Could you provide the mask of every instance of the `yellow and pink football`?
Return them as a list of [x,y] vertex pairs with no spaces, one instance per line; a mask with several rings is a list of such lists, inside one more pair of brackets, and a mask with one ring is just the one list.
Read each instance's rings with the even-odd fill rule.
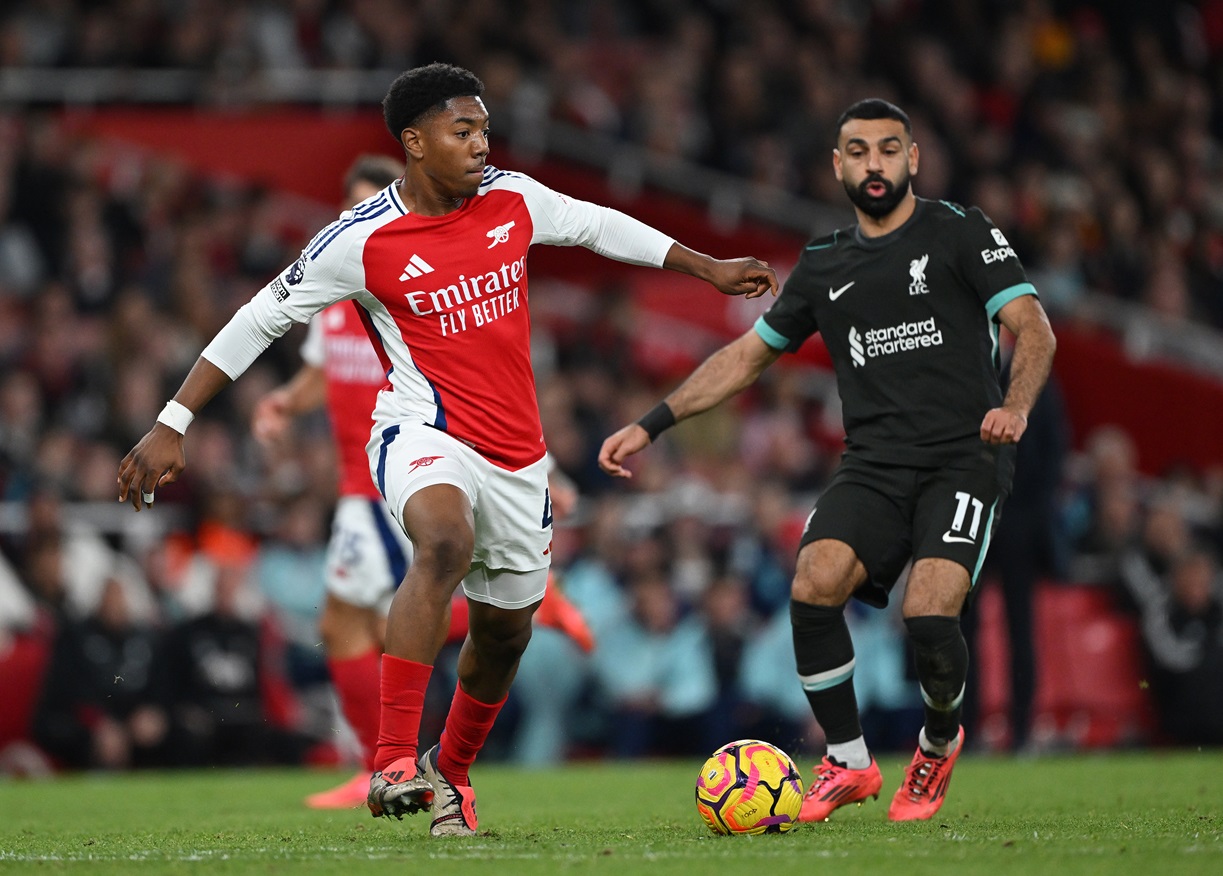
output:
[[759,740],[738,740],[721,747],[704,763],[696,782],[696,803],[699,814],[713,832],[724,835],[744,834],[785,833],[797,824],[803,797],[803,787],[800,773],[791,758],[777,747]]

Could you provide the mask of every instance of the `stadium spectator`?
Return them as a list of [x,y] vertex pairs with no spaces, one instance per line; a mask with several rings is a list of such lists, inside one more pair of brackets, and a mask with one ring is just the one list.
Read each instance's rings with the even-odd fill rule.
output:
[[1171,569],[1157,598],[1143,606],[1141,621],[1143,637],[1152,669],[1151,687],[1157,703],[1161,730],[1176,744],[1216,746],[1223,743],[1223,598],[1217,560],[1212,553],[1199,547],[1191,547],[1180,556]]
[[704,623],[712,657],[718,699],[709,711],[704,732],[711,752],[722,743],[718,741],[745,738],[746,709],[742,699],[743,689],[740,676],[746,646],[757,632],[758,620],[750,609],[747,583],[732,575],[722,575],[713,580],[703,593],[699,606],[698,618]]
[[626,582],[628,613],[618,622],[601,628],[593,665],[596,681],[609,709],[607,749],[616,757],[693,755],[710,752],[722,742],[708,734],[708,711],[715,705],[718,687],[712,647],[706,627],[696,615],[685,612],[663,569],[644,567]]
[[312,739],[298,730],[300,722],[291,705],[297,701],[285,688],[289,681],[283,648],[262,621],[261,603],[251,598],[245,572],[238,566],[217,567],[211,581],[209,608],[171,626],[165,638],[163,673],[172,681],[165,695],[173,726],[172,749],[176,764],[196,767],[301,763]]
[[161,660],[159,632],[149,623],[139,621],[131,608],[133,587],[111,576],[93,596],[97,603],[89,605],[90,594],[81,594],[81,619],[61,618],[34,723],[34,740],[59,764],[71,769],[167,766],[173,763],[174,750],[170,744],[166,681]]

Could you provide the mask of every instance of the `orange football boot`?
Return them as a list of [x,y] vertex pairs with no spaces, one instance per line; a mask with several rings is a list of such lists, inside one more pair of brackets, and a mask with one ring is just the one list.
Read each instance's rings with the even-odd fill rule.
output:
[[889,809],[889,819],[893,821],[925,820],[931,818],[941,807],[945,799],[953,768],[964,743],[964,730],[961,726],[954,746],[948,754],[942,757],[932,757],[923,752],[919,746],[911,763],[905,772],[905,778],[893,799]]
[[835,809],[853,803],[861,804],[868,798],[877,799],[882,785],[882,776],[874,758],[866,769],[851,769],[826,756],[815,771],[815,778],[805,794],[799,817],[800,822],[825,821]]

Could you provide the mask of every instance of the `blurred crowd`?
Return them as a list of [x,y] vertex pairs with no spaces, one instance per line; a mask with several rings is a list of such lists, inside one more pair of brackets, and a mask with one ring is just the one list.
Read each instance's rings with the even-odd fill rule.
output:
[[516,2],[437,0],[301,0],[85,3],[72,0],[17,0],[0,12],[0,67],[7,69],[174,69],[195,74],[189,99],[226,106],[259,101],[274,79],[303,70],[396,72],[418,63],[447,59],[484,76],[498,136],[533,130],[552,117],[644,146],[657,156],[683,159],[835,204],[843,197],[827,168],[832,124],[843,107],[868,94],[894,99],[911,113],[922,152],[923,194],[983,206],[1032,267],[1050,310],[1072,313],[1091,289],[1145,304],[1172,321],[1192,319],[1223,327],[1223,163],[1220,153],[1223,40],[1223,0],[1165,3],[1142,0],[766,0],[744,4],[722,0],[520,0]]
[[[1015,245],[1053,316],[1071,320],[1088,289],[1143,304],[1162,317],[1223,327],[1223,168],[1219,148],[1223,3],[1167,4],[1043,2],[547,2],[199,2],[26,0],[0,11],[0,67],[149,67],[197,69],[231,97],[277,68],[398,69],[439,58],[468,65],[485,77],[493,110],[516,126],[547,115],[840,206],[843,198],[828,169],[828,132],[842,106],[868,93],[896,99],[912,113],[923,160],[917,193],[981,205]],[[254,401],[297,369],[298,329],[276,344],[190,427],[187,474],[141,516],[115,505],[118,460],[148,428],[206,342],[332,215],[269,192],[65,134],[52,107],[7,108],[0,115],[0,658],[33,639],[46,647],[40,678],[0,672],[0,700],[16,702],[15,687],[29,688],[29,735],[50,764],[74,767],[323,760],[343,756],[316,627],[336,465],[322,416],[302,420],[289,445],[269,456],[248,432]],[[839,408],[826,374],[780,367],[734,403],[675,429],[634,463],[635,479],[614,485],[594,464],[603,437],[649,408],[668,387],[635,356],[633,306],[614,289],[532,276],[532,299],[563,318],[537,319],[534,351],[547,442],[583,498],[558,529],[553,561],[566,594],[585,614],[597,641],[589,657],[555,630],[538,630],[490,754],[540,764],[563,755],[703,754],[731,738],[758,735],[799,751],[818,751],[819,736],[793,672],[787,590],[802,523],[840,453]],[[1044,579],[1105,587],[1138,626],[1162,723],[1153,741],[1223,743],[1223,470],[1139,473],[1133,439],[1114,428],[1076,436],[1052,384],[986,577],[1020,593]],[[850,610],[866,730],[879,747],[910,745],[922,718],[899,620],[892,612]]]

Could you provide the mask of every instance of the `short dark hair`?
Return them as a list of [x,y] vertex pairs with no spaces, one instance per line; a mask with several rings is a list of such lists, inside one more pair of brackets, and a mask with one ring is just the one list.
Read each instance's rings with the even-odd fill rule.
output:
[[385,155],[365,154],[358,157],[346,172],[343,183],[345,191],[350,191],[357,182],[366,182],[380,189],[387,187],[401,176],[404,170],[403,162]]
[[399,143],[401,132],[452,98],[466,96],[481,96],[484,91],[484,84],[473,72],[460,67],[443,63],[433,63],[405,71],[393,81],[383,101],[384,119],[391,134]]
[[892,119],[902,123],[906,133],[912,138],[912,126],[909,116],[900,108],[894,104],[881,98],[867,98],[854,103],[843,112],[836,122],[835,137],[839,140],[840,132],[848,121],[855,119],[867,120]]

